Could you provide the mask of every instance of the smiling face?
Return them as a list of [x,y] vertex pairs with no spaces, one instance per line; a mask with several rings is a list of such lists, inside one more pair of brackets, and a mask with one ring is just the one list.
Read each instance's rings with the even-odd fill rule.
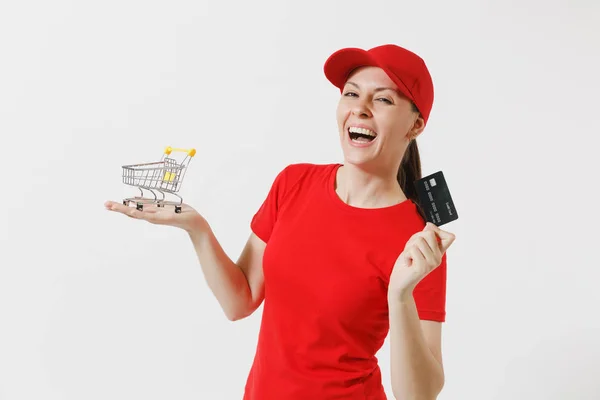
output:
[[350,75],[343,89],[337,110],[337,120],[345,162],[357,165],[368,165],[370,169],[375,168],[380,171],[398,169],[403,155],[409,143],[409,137],[418,135],[424,129],[424,120],[417,112],[413,111],[412,102],[397,90],[397,87],[382,69],[368,66],[357,69]]

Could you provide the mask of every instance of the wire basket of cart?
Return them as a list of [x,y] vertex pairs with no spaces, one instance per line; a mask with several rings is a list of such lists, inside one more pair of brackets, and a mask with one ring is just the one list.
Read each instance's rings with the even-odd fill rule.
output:
[[[122,166],[122,173],[123,183],[127,185],[137,187],[140,192],[140,196],[127,198],[123,200],[123,204],[128,206],[132,203],[135,203],[138,210],[143,210],[144,204],[154,204],[161,208],[167,205],[173,205],[176,213],[180,213],[183,202],[183,198],[177,193],[180,189],[188,167],[190,162],[196,151],[195,149],[184,149],[167,147],[159,161],[155,162],[126,165]],[[185,153],[184,158],[179,162],[170,155],[174,152],[178,152]],[[166,194],[175,196],[180,200],[176,201],[167,201]]]

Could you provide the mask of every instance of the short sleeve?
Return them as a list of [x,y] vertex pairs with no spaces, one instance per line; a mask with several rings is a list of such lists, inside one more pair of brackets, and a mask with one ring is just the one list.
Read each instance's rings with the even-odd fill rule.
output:
[[251,220],[251,229],[256,235],[266,243],[269,239],[274,228],[285,193],[285,189],[287,178],[287,172],[288,168],[286,166],[276,177],[265,199],[260,207]]
[[423,278],[415,288],[413,294],[418,314],[421,320],[429,320],[441,322],[445,322],[446,312],[446,285],[447,269],[446,262],[447,258],[445,252],[440,265]]

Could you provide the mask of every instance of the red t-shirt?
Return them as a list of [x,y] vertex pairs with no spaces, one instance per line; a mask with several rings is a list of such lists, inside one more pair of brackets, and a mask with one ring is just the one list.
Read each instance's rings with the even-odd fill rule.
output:
[[[246,383],[244,400],[322,400],[339,399],[386,400],[376,353],[383,344],[389,330],[387,289],[393,265],[410,237],[426,226],[411,199],[390,207],[374,209],[360,209],[344,203],[334,191],[336,171],[340,165],[292,164],[278,174],[264,202],[252,219],[251,226],[254,233],[267,243],[263,260],[265,295],[262,319],[255,358]],[[444,254],[441,265],[424,278],[415,289],[414,296],[420,319],[445,321],[446,259]]]

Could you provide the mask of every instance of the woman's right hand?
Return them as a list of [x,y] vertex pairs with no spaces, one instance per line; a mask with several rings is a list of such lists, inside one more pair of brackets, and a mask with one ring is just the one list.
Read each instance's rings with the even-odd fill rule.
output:
[[185,203],[181,205],[181,213],[176,213],[173,206],[168,205],[164,207],[159,207],[154,204],[143,204],[143,210],[139,210],[134,207],[124,205],[124,204],[112,201],[108,201],[104,203],[106,210],[118,212],[134,219],[144,220],[151,223],[159,225],[167,225],[177,227],[185,230],[190,233],[196,228],[206,226],[207,224],[204,218],[194,209]]

